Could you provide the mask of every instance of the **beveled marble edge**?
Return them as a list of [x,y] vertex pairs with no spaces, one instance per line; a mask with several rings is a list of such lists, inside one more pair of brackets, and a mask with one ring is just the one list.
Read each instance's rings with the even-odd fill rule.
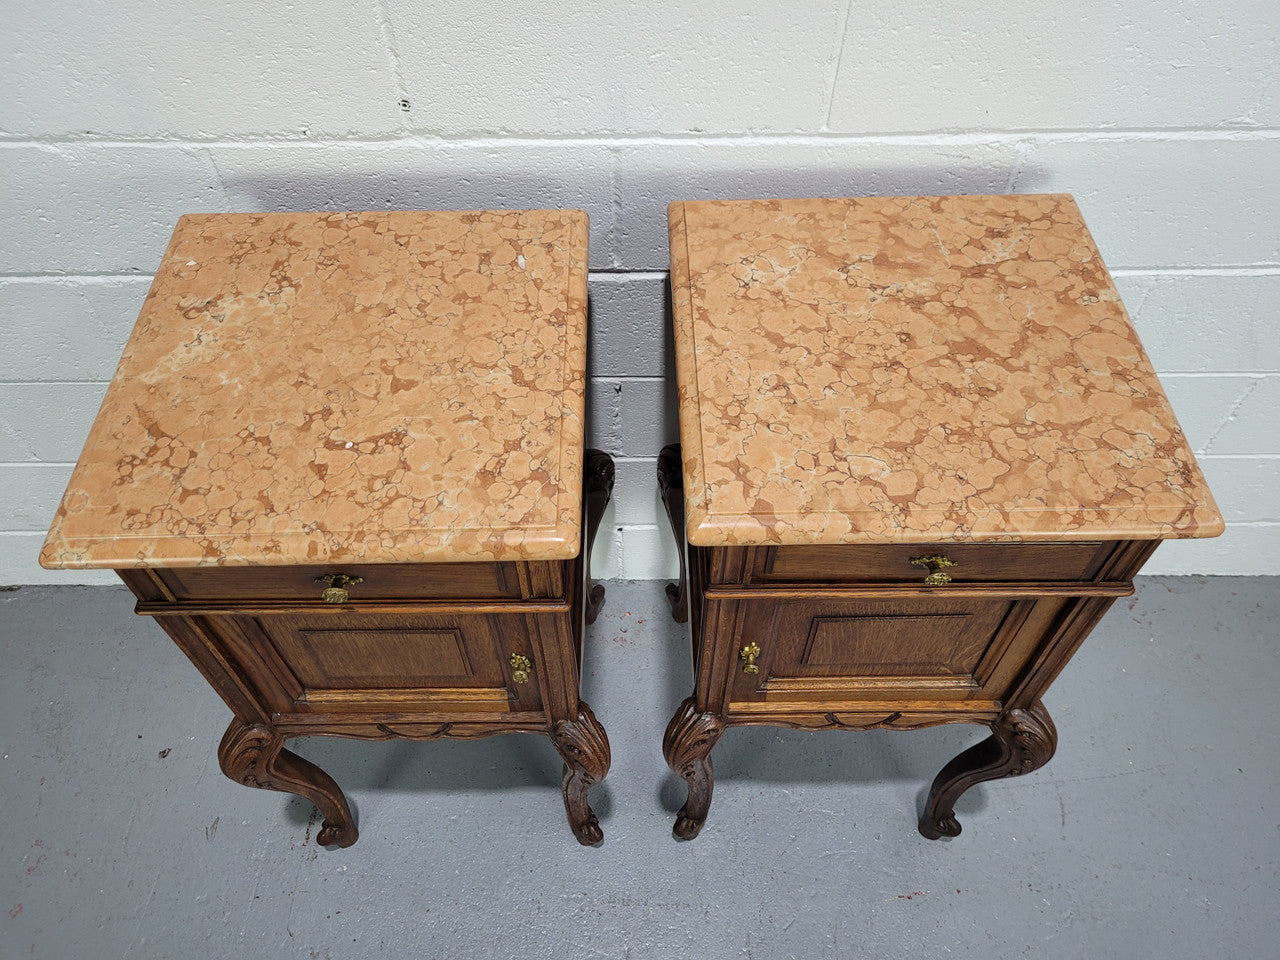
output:
[[[440,211],[430,212],[553,213],[570,216],[574,225],[569,239],[565,303],[566,319],[573,346],[564,350],[565,387],[560,453],[560,482],[555,524],[500,531],[487,528],[422,528],[355,541],[355,531],[341,531],[326,544],[316,533],[268,534],[239,538],[249,549],[231,553],[223,546],[212,550],[199,539],[183,537],[127,536],[63,538],[60,531],[67,512],[67,495],[60,503],[37,560],[44,569],[91,569],[184,568],[218,566],[280,566],[342,562],[380,563],[539,560],[573,560],[582,549],[583,489],[587,349],[588,261],[589,218],[586,211],[571,209],[537,210]],[[166,261],[179,238],[175,228],[161,262]],[[94,442],[95,430],[91,429],[84,448]],[[219,215],[191,214],[178,219]],[[382,211],[348,211],[359,214]],[[327,211],[294,211],[321,214]]]
[[[1196,521],[1188,532],[1173,519],[1159,524],[1151,521],[1150,510],[1137,515],[1094,510],[1054,513],[1048,510],[1022,511],[1031,522],[1017,528],[1009,522],[1010,511],[993,511],[991,524],[980,522],[962,527],[946,522],[946,513],[935,513],[936,527],[922,530],[879,527],[858,528],[850,524],[845,529],[826,523],[827,517],[818,515],[813,523],[792,522],[776,517],[769,526],[752,517],[718,517],[702,511],[695,515],[691,511],[685,532],[689,543],[698,546],[763,545],[916,544],[950,542],[1026,542],[1194,539],[1217,537],[1226,529],[1220,517],[1216,523]],[[868,519],[880,519],[878,515],[867,513]],[[1064,527],[1065,522],[1078,524],[1069,528]]]
[[[692,331],[693,313],[689,256],[684,201],[674,201],[668,207],[670,273],[674,334],[674,348],[677,372],[677,392],[687,539],[694,545],[719,545],[724,541],[713,532],[720,525],[708,525],[707,491],[700,424],[696,351]],[[702,538],[703,526],[711,526],[710,539]]]
[[[821,545],[949,542],[1021,542],[1044,541],[1212,538],[1222,534],[1226,525],[1193,454],[1189,457],[1193,480],[1199,495],[1195,503],[1171,505],[1168,510],[1094,507],[1068,511],[1049,507],[994,510],[981,520],[962,526],[947,521],[948,512],[913,512],[913,520],[937,518],[925,530],[897,527],[880,511],[869,510],[855,516],[818,514],[793,516],[774,514],[767,523],[752,515],[719,515],[709,512],[702,439],[685,200],[668,204],[669,249],[687,539],[694,546],[758,545]],[[1096,252],[1097,247],[1085,224],[1085,234]],[[855,517],[869,521],[861,527],[852,523]],[[1075,204],[1070,194],[1049,194],[1066,198]],[[1139,339],[1138,348],[1151,365]],[[1165,396],[1157,378],[1155,387]],[[1066,521],[1075,525],[1063,530]]]
[[[244,538],[247,547],[259,547],[232,554],[224,551],[212,559],[196,540],[138,538],[88,539],[61,541],[59,554],[48,563],[43,550],[39,562],[47,569],[188,568],[218,566],[283,566],[337,563],[440,563],[497,560],[560,560],[576,558],[581,548],[579,525],[573,532],[558,528],[523,531],[520,537],[489,530],[449,531],[449,536],[424,541],[421,531],[318,550],[313,537]],[[146,545],[161,543],[164,551],[154,554]],[[368,555],[370,548],[378,550],[376,556]]]

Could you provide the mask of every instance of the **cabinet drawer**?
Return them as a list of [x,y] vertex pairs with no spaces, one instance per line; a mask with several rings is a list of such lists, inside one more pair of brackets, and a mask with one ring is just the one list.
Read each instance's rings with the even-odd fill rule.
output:
[[273,599],[321,602],[325,584],[317,581],[325,575],[342,574],[363,581],[346,587],[351,600],[517,598],[521,596],[518,576],[512,563],[492,562],[438,564],[345,564],[271,567],[255,566],[164,569],[155,571],[178,599],[199,599],[254,600]]
[[[1036,637],[1022,629],[1038,604],[1047,604],[1038,621],[1061,601],[945,597],[899,600],[856,600],[802,599],[779,601],[742,601],[731,684],[733,701],[779,700],[820,705],[844,700],[889,699],[942,702],[975,699],[997,699],[1031,652]],[[753,654],[758,672],[745,670]]]
[[760,550],[749,580],[754,583],[923,583],[930,569],[922,563],[912,564],[914,558],[943,557],[953,565],[939,567],[954,583],[1004,581],[1025,582],[1048,581],[1088,581],[1096,574],[1114,544],[1099,542],[1067,542],[1059,543],[953,543],[902,545],[848,545],[782,546]]

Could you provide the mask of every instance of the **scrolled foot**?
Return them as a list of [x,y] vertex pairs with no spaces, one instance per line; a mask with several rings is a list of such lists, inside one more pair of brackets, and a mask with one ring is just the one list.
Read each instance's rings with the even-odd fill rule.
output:
[[591,583],[590,564],[592,547],[605,510],[610,500],[615,481],[615,467],[611,457],[605,452],[594,449],[587,449],[584,456],[584,485],[586,528],[585,557],[587,584],[585,610],[585,623],[590,624],[594,623],[604,602],[605,590],[603,585]]
[[1028,708],[1009,710],[991,725],[992,736],[960,754],[947,764],[934,780],[919,825],[920,834],[930,839],[958,836],[962,830],[954,811],[955,804],[963,793],[978,783],[1032,772],[1047,763],[1056,750],[1057,732],[1047,711],[1038,700]]
[[585,846],[593,846],[602,842],[603,838],[603,832],[594,813],[590,813],[585,821],[579,824],[571,824],[571,828],[578,841]]
[[670,444],[663,447],[658,458],[657,475],[660,494],[676,539],[680,568],[678,583],[666,584],[665,593],[675,621],[682,624],[688,621],[688,600],[686,560],[684,495],[683,491],[681,449],[680,444]]
[[724,723],[718,715],[698,711],[694,697],[690,697],[681,703],[666,730],[663,747],[665,758],[670,768],[688,784],[687,800],[677,815],[673,831],[679,839],[690,840],[698,835],[706,819],[714,787],[713,771],[709,754],[724,731]]
[[688,841],[698,837],[706,819],[695,820],[685,815],[685,808],[682,808],[673,825],[673,834],[679,839]]
[[[688,623],[688,602],[686,586],[683,573],[682,572],[680,583],[667,583],[664,590],[675,623]],[[685,562],[681,556],[681,567],[683,568]]]
[[322,823],[321,829],[316,836],[316,841],[321,846],[333,846],[341,848],[348,847],[355,843],[358,838],[353,825],[330,824],[327,820]]
[[603,605],[605,597],[605,587],[601,584],[592,584],[587,594],[586,619],[586,624],[593,624],[597,618],[600,610]]
[[317,766],[283,748],[283,737],[266,725],[250,725],[234,718],[221,741],[218,754],[221,770],[232,780],[247,786],[296,794],[310,800],[325,818],[316,841],[323,846],[350,847],[359,837],[344,795],[333,779]]
[[960,835],[962,828],[955,816],[951,815],[935,820],[930,820],[926,817],[922,817],[919,824],[919,829],[922,835],[929,839],[939,839],[943,837],[953,838]]
[[590,787],[603,780],[608,772],[611,760],[610,749],[607,736],[588,705],[579,700],[577,719],[556,721],[551,728],[550,739],[565,763],[562,785],[562,790],[566,812],[571,828],[581,844],[592,845],[602,842],[603,834],[596,816],[586,800]]

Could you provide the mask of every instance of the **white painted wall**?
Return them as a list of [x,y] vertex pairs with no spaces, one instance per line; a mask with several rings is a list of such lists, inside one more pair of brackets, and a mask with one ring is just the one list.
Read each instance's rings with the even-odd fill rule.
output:
[[315,0],[306,3],[13,0],[0,48],[0,583],[102,581],[93,574],[44,573],[33,559],[177,216],[188,211],[573,206],[592,215],[593,379],[591,441],[616,455],[620,479],[600,558],[601,575],[646,578],[670,575],[675,558],[653,485],[655,452],[677,434],[663,312],[667,203],[671,198],[1056,191],[1076,194],[1229,521],[1224,538],[1165,544],[1148,569],[1154,572],[1264,573],[1257,560],[1280,552],[1280,335],[1280,5],[1268,0],[1131,0],[1123,5],[939,2],[922,7],[904,0],[755,3],[566,0],[554,5]]

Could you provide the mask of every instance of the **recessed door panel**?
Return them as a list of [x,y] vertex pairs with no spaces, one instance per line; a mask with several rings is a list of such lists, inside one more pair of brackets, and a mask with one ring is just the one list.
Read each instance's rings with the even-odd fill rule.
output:
[[[844,601],[822,598],[746,603],[733,677],[733,700],[864,698],[918,698],[951,700],[994,695],[987,687],[1033,601],[981,598]],[[749,672],[751,647],[758,648],[754,664],[759,672]]]
[[[538,705],[537,664],[533,662],[525,617],[517,614],[344,614],[263,616],[239,621],[242,633],[265,640],[257,645],[274,653],[272,669],[293,692],[296,709],[354,709],[362,705],[384,708],[395,702],[434,703],[442,710],[452,705],[462,709],[536,709]],[[529,667],[518,673],[511,659],[514,654],[529,661]]]
[[435,629],[388,629],[348,627],[275,631],[275,643],[304,687],[328,687],[348,689],[372,686],[384,687],[429,686],[447,682],[451,685],[470,685],[478,681],[469,659],[462,630],[455,626]]

